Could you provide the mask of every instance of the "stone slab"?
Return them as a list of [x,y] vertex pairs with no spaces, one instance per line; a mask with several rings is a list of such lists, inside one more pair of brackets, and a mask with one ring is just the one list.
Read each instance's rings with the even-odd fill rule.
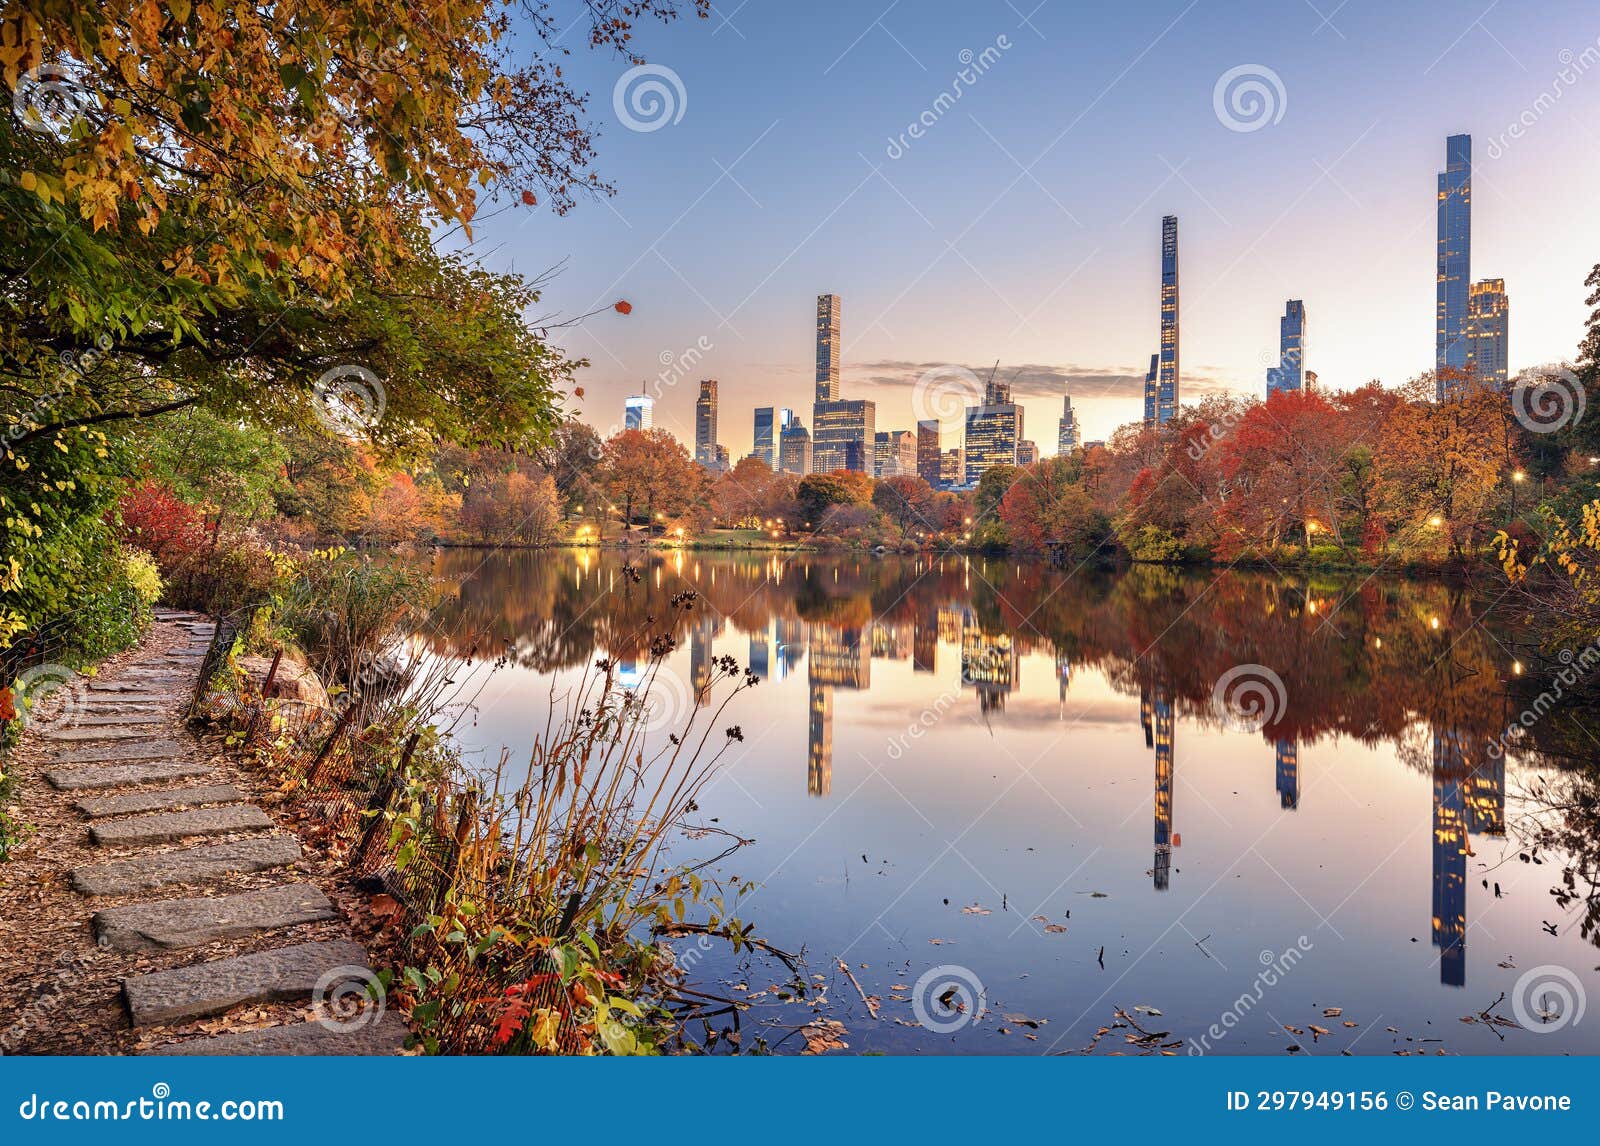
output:
[[231,784],[208,785],[173,788],[78,800],[76,807],[91,818],[171,810],[210,804],[223,804],[245,799],[245,794]]
[[316,1021],[227,1034],[162,1046],[141,1053],[146,1055],[357,1056],[387,1056],[401,1053],[408,1031],[404,1023],[391,1012],[386,1012],[378,1021],[363,1026],[326,1024]]
[[212,844],[181,850],[143,855],[75,869],[72,873],[73,886],[80,893],[88,896],[133,894],[175,884],[201,883],[229,875],[266,871],[293,863],[303,855],[299,844],[292,836],[278,835]]
[[222,835],[237,832],[268,829],[274,826],[272,820],[259,808],[252,805],[234,805],[144,815],[94,824],[89,829],[91,840],[98,845],[117,847],[170,842],[197,836]]
[[82,728],[74,725],[42,730],[40,736],[51,741],[83,742],[88,741],[122,741],[148,738],[151,734],[147,729],[122,726],[116,727],[104,727]]
[[126,978],[123,984],[124,997],[134,1026],[188,1021],[222,1013],[238,1005],[309,1000],[315,995],[336,999],[343,990],[353,993],[373,978],[364,949],[351,941],[308,943]]
[[93,924],[99,945],[113,950],[128,951],[171,950],[336,918],[337,913],[324,893],[311,884],[294,884],[232,895],[172,900],[103,909],[93,915]]
[[117,763],[156,760],[183,755],[189,747],[175,740],[150,738],[142,742],[119,742],[103,744],[86,743],[81,745],[60,748],[48,759],[51,764]]
[[48,770],[44,773],[46,780],[60,791],[85,791],[137,785],[163,781],[186,779],[209,775],[213,769],[208,765],[185,761],[160,761],[78,767],[61,767]]
[[97,715],[78,716],[71,723],[71,727],[80,728],[107,728],[133,726],[145,726],[167,722],[172,717],[158,711],[128,711],[117,713],[108,713]]

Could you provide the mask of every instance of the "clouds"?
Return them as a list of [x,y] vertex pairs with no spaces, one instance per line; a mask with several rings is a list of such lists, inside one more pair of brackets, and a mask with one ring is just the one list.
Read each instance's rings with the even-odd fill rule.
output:
[[[1016,400],[1055,399],[1068,392],[1074,399],[1143,400],[1145,368],[1135,370],[1110,367],[1085,367],[1074,364],[1001,364],[996,377],[1011,383]],[[956,368],[969,370],[981,380],[988,378],[994,363],[974,364],[883,360],[844,365],[844,389],[859,397],[863,387],[884,391],[911,390],[928,371]],[[1197,371],[1184,369],[1182,381],[1184,399],[1236,393],[1240,389],[1221,379],[1219,371],[1203,367]]]

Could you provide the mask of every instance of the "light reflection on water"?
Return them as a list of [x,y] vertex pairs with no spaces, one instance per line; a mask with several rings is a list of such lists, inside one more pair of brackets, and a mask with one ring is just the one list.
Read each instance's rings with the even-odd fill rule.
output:
[[[805,950],[854,1051],[1013,1053],[1084,1049],[1278,1053],[1595,1052],[1600,1020],[1549,1023],[1540,1035],[1464,1017],[1511,1014],[1519,986],[1535,1014],[1546,996],[1529,972],[1554,965],[1588,991],[1600,982],[1579,909],[1555,902],[1564,856],[1524,861],[1517,830],[1532,785],[1577,776],[1548,757],[1571,739],[1571,723],[1550,716],[1504,754],[1490,750],[1538,689],[1512,665],[1535,660],[1527,635],[1468,592],[1436,583],[1146,569],[1072,577],[1044,566],[994,561],[682,553],[635,557],[636,583],[615,553],[562,551],[538,554],[442,553],[435,569],[455,590],[436,618],[436,648],[510,662],[488,675],[463,741],[492,758],[504,744],[520,759],[557,691],[602,654],[641,674],[647,620],[678,625],[664,705],[686,720],[717,656],[731,655],[764,678],[724,715],[745,734],[700,803],[703,820],[757,841],[724,865],[760,886],[737,911],[779,948]],[[966,969],[982,986],[987,1014],[946,1034],[914,1025],[917,980],[942,965]],[[759,993],[785,978],[782,968],[711,952],[695,975]],[[746,1018],[777,1039],[812,1013],[765,994]],[[1219,682],[1246,667],[1265,709],[1219,709]],[[1129,1026],[1094,1039],[1119,1008],[1163,1039],[1128,1046]],[[875,1021],[836,966],[841,957],[882,1011]],[[676,617],[667,600],[686,588],[699,594],[694,612]]]

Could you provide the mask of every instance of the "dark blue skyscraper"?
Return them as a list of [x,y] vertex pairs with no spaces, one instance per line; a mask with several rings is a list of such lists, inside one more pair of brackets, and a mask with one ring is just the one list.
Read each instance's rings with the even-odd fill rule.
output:
[[1267,396],[1280,391],[1298,391],[1304,387],[1304,366],[1306,323],[1305,309],[1302,300],[1287,300],[1284,316],[1280,320],[1280,364],[1267,372]]
[[[1447,167],[1438,176],[1436,313],[1436,370],[1466,370],[1469,357],[1468,321],[1471,274],[1471,136],[1463,134],[1447,138]],[[1442,401],[1447,395],[1446,380],[1437,381],[1437,396]]]
[[1178,218],[1170,214],[1162,219],[1159,367],[1154,419],[1157,425],[1165,425],[1177,412],[1180,400],[1178,230]]
[[1145,377],[1144,400],[1144,420],[1147,425],[1154,424],[1156,420],[1159,365],[1160,357],[1159,353],[1151,356],[1150,368]]

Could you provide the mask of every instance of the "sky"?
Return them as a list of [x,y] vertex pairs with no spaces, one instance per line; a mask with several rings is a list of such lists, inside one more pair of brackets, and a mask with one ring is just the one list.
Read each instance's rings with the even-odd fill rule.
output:
[[600,175],[619,190],[558,217],[542,207],[500,213],[477,226],[473,245],[489,267],[551,277],[534,319],[559,322],[626,299],[633,313],[603,312],[550,333],[567,354],[588,359],[569,407],[604,434],[619,427],[626,394],[657,393],[656,421],[691,443],[698,379],[720,380],[720,438],[736,460],[751,449],[753,407],[792,406],[810,425],[816,295],[843,296],[843,396],[876,400],[878,430],[910,428],[932,409],[918,378],[985,377],[996,361],[1026,409],[1026,435],[1053,453],[1062,394],[1070,391],[1087,440],[1141,417],[1143,374],[1157,345],[1160,225],[1164,213],[1180,217],[1182,399],[1188,403],[1215,392],[1262,395],[1286,298],[1305,300],[1308,366],[1328,388],[1401,383],[1433,366],[1436,181],[1449,133],[1474,135],[1472,277],[1507,280],[1511,371],[1572,357],[1586,316],[1584,278],[1600,256],[1600,10],[1576,0],[1276,0],[1140,0],[1119,4],[1037,0],[719,0],[710,19],[640,26],[635,43],[658,74],[629,76],[629,61],[587,49],[581,26],[568,33],[567,75],[590,96]]

